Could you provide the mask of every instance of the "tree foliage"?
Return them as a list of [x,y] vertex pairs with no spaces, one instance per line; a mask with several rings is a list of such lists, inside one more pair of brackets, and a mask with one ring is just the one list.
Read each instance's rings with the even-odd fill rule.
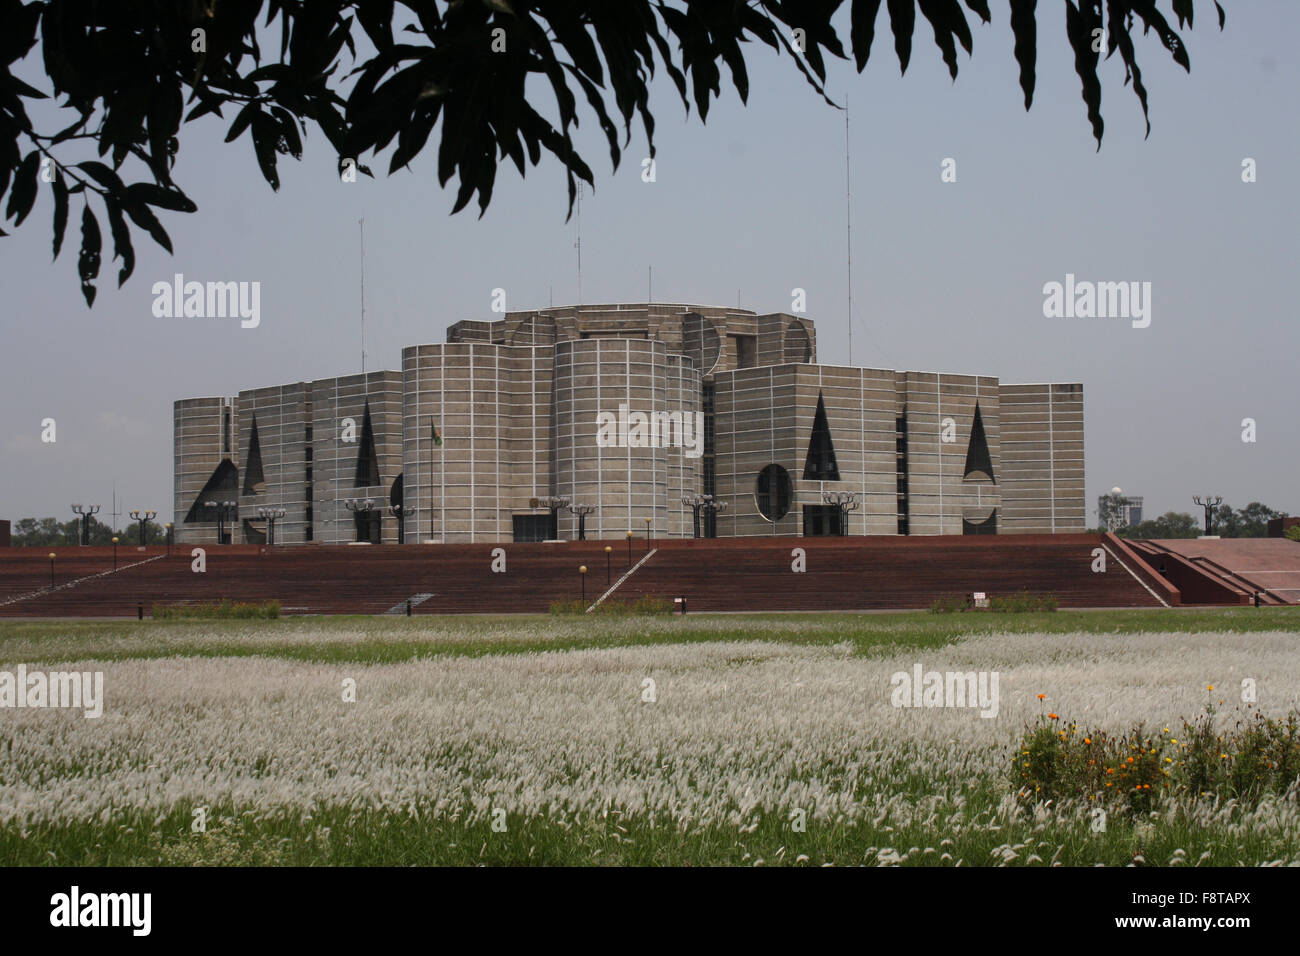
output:
[[[11,531],[11,542],[14,547],[76,546],[80,543],[81,518],[61,522],[55,517],[34,518],[28,517],[14,522]],[[109,524],[101,522],[92,517],[90,521],[90,545],[111,545],[114,534]],[[139,545],[139,522],[130,521],[117,532],[120,547]],[[146,527],[145,544],[166,544],[166,528],[156,521],[150,521]]]
[[[1220,504],[1213,515],[1213,533],[1225,538],[1266,537],[1268,521],[1284,514],[1258,502],[1251,502],[1242,509],[1234,509],[1228,504]],[[1115,533],[1121,537],[1133,539],[1193,538],[1204,533],[1203,517],[1181,512],[1169,512],[1156,518],[1118,529]]]
[[[182,0],[91,2],[79,0],[0,1],[0,201],[8,194],[5,216],[16,228],[29,216],[42,182],[53,195],[52,254],[61,253],[72,203],[80,204],[79,280],[86,303],[93,304],[104,252],[104,220],[121,286],[134,270],[132,227],[172,251],[159,211],[194,212],[197,208],[173,179],[183,125],[209,115],[228,123],[226,142],[249,142],[264,180],[278,190],[280,156],[301,159],[308,131],[318,130],[344,164],[371,175],[362,158],[388,156],[388,173],[408,167],[427,148],[434,150],[439,185],[458,180],[453,213],[476,199],[481,215],[490,202],[499,164],[509,160],[522,176],[548,153],[565,168],[571,212],[579,179],[594,185],[594,174],[572,140],[581,119],[595,117],[616,170],[638,121],[655,156],[649,85],[658,69],[667,74],[688,114],[693,104],[702,121],[722,91],[724,71],[743,103],[750,95],[746,48],[756,41],[786,56],[825,102],[827,58],[851,58],[860,72],[887,29],[901,70],[908,69],[919,19],[926,22],[951,77],[958,74],[958,49],[973,52],[972,22],[993,19],[985,0],[849,0],[846,43],[842,0]],[[1178,66],[1191,70],[1179,29],[1193,27],[1195,0],[1169,0],[1167,16],[1158,0],[1065,0],[1067,33],[1091,129],[1100,149],[1103,130],[1099,61],[1117,55],[1149,126],[1148,99],[1133,34],[1152,32]],[[1006,0],[1024,106],[1032,105],[1037,73],[1037,0]],[[51,99],[39,112],[50,123],[38,127],[27,112],[28,101]],[[43,70],[45,90],[20,79]],[[1213,0],[1221,30],[1225,11]],[[428,144],[438,126],[437,149]],[[40,66],[28,59],[39,48]]]

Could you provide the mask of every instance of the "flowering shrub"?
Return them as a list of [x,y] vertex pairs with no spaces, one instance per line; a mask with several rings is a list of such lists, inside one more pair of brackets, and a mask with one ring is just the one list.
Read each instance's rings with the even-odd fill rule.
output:
[[[642,597],[629,601],[605,601],[595,607],[593,614],[630,616],[645,615],[670,614],[673,610],[674,605],[665,599],[643,595]],[[588,605],[581,601],[553,602],[549,608],[552,615],[585,614]]]
[[1012,758],[1012,781],[1022,802],[1036,803],[1068,797],[1109,803],[1122,802],[1137,812],[1153,809],[1163,795],[1175,792],[1194,797],[1212,796],[1255,807],[1266,794],[1283,794],[1300,783],[1300,714],[1294,709],[1277,719],[1258,712],[1238,719],[1232,728],[1217,728],[1213,704],[1195,721],[1182,720],[1178,731],[1167,726],[1158,732],[1147,732],[1141,724],[1124,734],[1113,736],[1101,730],[1082,731],[1076,722],[1065,724],[1055,712],[1043,715],[1027,727]]
[[260,602],[241,602],[223,599],[218,602],[203,602],[191,604],[172,604],[154,603],[152,610],[152,616],[157,619],[275,619],[279,617],[281,605],[276,599]]
[[[1000,613],[1054,612],[1058,609],[1058,599],[1053,593],[1037,594],[1024,591],[1016,595],[1006,596],[990,596],[987,610]],[[967,598],[952,596],[936,599],[928,608],[929,612],[937,614],[986,609],[972,607]]]
[[1054,612],[1058,609],[1058,600],[1054,593],[1036,594],[1022,591],[1019,595],[1007,596],[990,596],[989,609],[994,612],[1007,613]]
[[966,610],[968,606],[966,601],[960,597],[952,596],[936,599],[929,607],[929,612],[935,614],[960,612]]

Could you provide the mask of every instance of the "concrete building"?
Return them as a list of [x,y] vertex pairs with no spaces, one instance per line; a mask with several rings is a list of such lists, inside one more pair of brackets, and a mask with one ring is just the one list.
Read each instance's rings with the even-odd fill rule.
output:
[[761,535],[1046,533],[1084,530],[1083,394],[1081,384],[1003,384],[994,376],[865,369],[818,364],[815,325],[802,315],[651,303],[562,307],[511,313],[496,321],[461,321],[449,327],[446,343],[403,348],[400,370],[251,389],[231,398],[184,399],[175,404],[175,509],[178,540],[263,542],[269,530],[258,509],[276,509],[276,543],[528,541],[579,535],[579,517],[555,499],[590,507],[582,528],[589,537],[621,537],[629,530],[661,537],[696,534],[695,512],[682,498],[705,493],[725,507],[718,515],[705,510],[701,534],[740,537]]

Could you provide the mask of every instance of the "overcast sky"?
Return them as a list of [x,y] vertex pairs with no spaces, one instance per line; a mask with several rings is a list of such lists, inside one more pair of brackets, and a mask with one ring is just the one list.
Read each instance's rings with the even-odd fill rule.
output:
[[[1004,4],[994,3],[995,23],[975,28],[975,49],[953,84],[924,23],[918,23],[911,66],[901,79],[888,35],[880,35],[865,73],[833,65],[829,91],[851,107],[854,365],[996,375],[1006,382],[1081,381],[1085,391],[1088,521],[1094,524],[1096,496],[1116,485],[1146,498],[1146,514],[1194,510],[1191,495],[1215,492],[1237,507],[1253,500],[1300,514],[1300,387],[1296,284],[1300,135],[1295,109],[1300,3],[1227,0],[1228,26],[1219,34],[1211,5],[1199,4],[1196,30],[1184,31],[1193,70],[1186,76],[1152,36],[1137,41],[1151,102],[1151,137],[1117,58],[1103,65],[1104,145],[1096,152],[1064,34],[1062,4],[1040,4],[1038,81],[1033,110],[1024,112]],[[455,192],[437,187],[432,149],[410,171],[369,179],[341,184],[327,142],[313,134],[301,164],[282,156],[279,194],[261,180],[248,138],[224,146],[225,122],[205,119],[185,127],[175,178],[200,206],[194,215],[164,213],[175,256],[136,234],[136,273],[120,291],[106,253],[94,309],[86,309],[76,281],[77,203],[63,256],[50,264],[49,195],[0,248],[3,344],[0,517],[71,516],[70,501],[110,503],[115,479],[120,510],[146,506],[172,517],[172,401],[360,371],[358,219],[366,219],[367,369],[399,368],[402,346],[444,341],[446,326],[463,318],[489,319],[492,289],[504,288],[511,311],[578,300],[574,223],[565,223],[566,190],[558,163],[531,168],[526,180],[504,164],[489,212],[449,215]],[[598,182],[582,203],[582,299],[588,303],[645,301],[650,266],[655,300],[789,312],[793,287],[805,288],[822,362],[848,364],[844,113],[821,103],[786,58],[754,43],[748,107],[728,88],[704,125],[685,113],[662,72],[654,100],[658,154],[655,183],[640,179],[644,140],[636,130],[623,165],[613,174],[594,119],[584,115],[583,141]],[[261,326],[243,330],[237,320],[155,318],[151,285],[178,272],[190,279],[260,281]],[[1124,319],[1043,317],[1043,285],[1078,280],[1151,282],[1151,323],[1140,330]],[[41,442],[43,418],[57,420],[57,442]],[[957,183],[940,182],[941,162],[956,160]],[[1256,160],[1258,182],[1242,183],[1241,163]],[[1257,421],[1257,442],[1242,442],[1244,418]]]

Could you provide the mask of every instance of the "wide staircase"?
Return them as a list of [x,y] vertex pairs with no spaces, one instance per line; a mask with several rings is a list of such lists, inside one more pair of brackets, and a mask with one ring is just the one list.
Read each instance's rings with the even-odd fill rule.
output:
[[1300,543],[1281,538],[1198,538],[1194,539],[1167,539],[1131,542],[1148,563],[1182,590],[1184,603],[1258,603],[1262,606],[1300,605]]
[[[1157,606],[1177,592],[1162,584],[1137,551],[1095,534],[1068,535],[799,538],[688,540],[627,540],[531,544],[494,543],[462,545],[264,547],[248,545],[207,547],[205,572],[193,571],[189,548],[119,548],[115,573],[111,548],[56,548],[54,589],[45,549],[9,549],[0,555],[0,617],[117,617],[151,613],[154,604],[278,600],[283,614],[404,613],[409,599],[412,614],[545,612],[553,602],[595,601],[632,568],[637,567],[608,599],[623,602],[646,596],[667,600],[685,596],[689,611],[850,610],[924,608],[936,600],[983,592],[991,596],[1051,593],[1063,607]],[[1093,571],[1099,546],[1106,550],[1106,571]],[[797,559],[806,570],[792,570]]]
[[[715,540],[666,545],[619,590],[629,596],[686,597],[689,611],[801,610],[857,610],[923,608],[942,598],[963,598],[974,591],[1007,598],[1023,592],[1055,595],[1061,607],[1161,606],[1161,600],[1129,571],[1114,552],[1106,553],[1106,571],[1094,571],[1095,549],[1104,545],[1102,536],[1093,534],[1061,535],[956,536]],[[803,549],[806,571],[793,571],[795,547]]]
[[[155,603],[189,604],[227,599],[241,601],[279,600],[283,614],[404,613],[407,600],[412,600],[412,614],[459,612],[543,612],[555,601],[580,601],[585,593],[579,565],[586,565],[585,595],[590,603],[606,589],[605,541],[557,544],[498,544],[419,546],[309,546],[305,547],[213,546],[205,549],[206,570],[194,571],[188,547],[176,547],[169,558],[165,548],[119,550],[116,574],[110,548],[71,548],[55,561],[55,589],[50,589],[49,563],[41,549],[10,549],[0,557],[0,617],[75,616],[135,616],[140,605],[147,616]],[[620,543],[610,562],[613,581],[627,569],[626,545]],[[501,566],[497,548],[504,550],[504,571],[492,571],[494,562]]]

